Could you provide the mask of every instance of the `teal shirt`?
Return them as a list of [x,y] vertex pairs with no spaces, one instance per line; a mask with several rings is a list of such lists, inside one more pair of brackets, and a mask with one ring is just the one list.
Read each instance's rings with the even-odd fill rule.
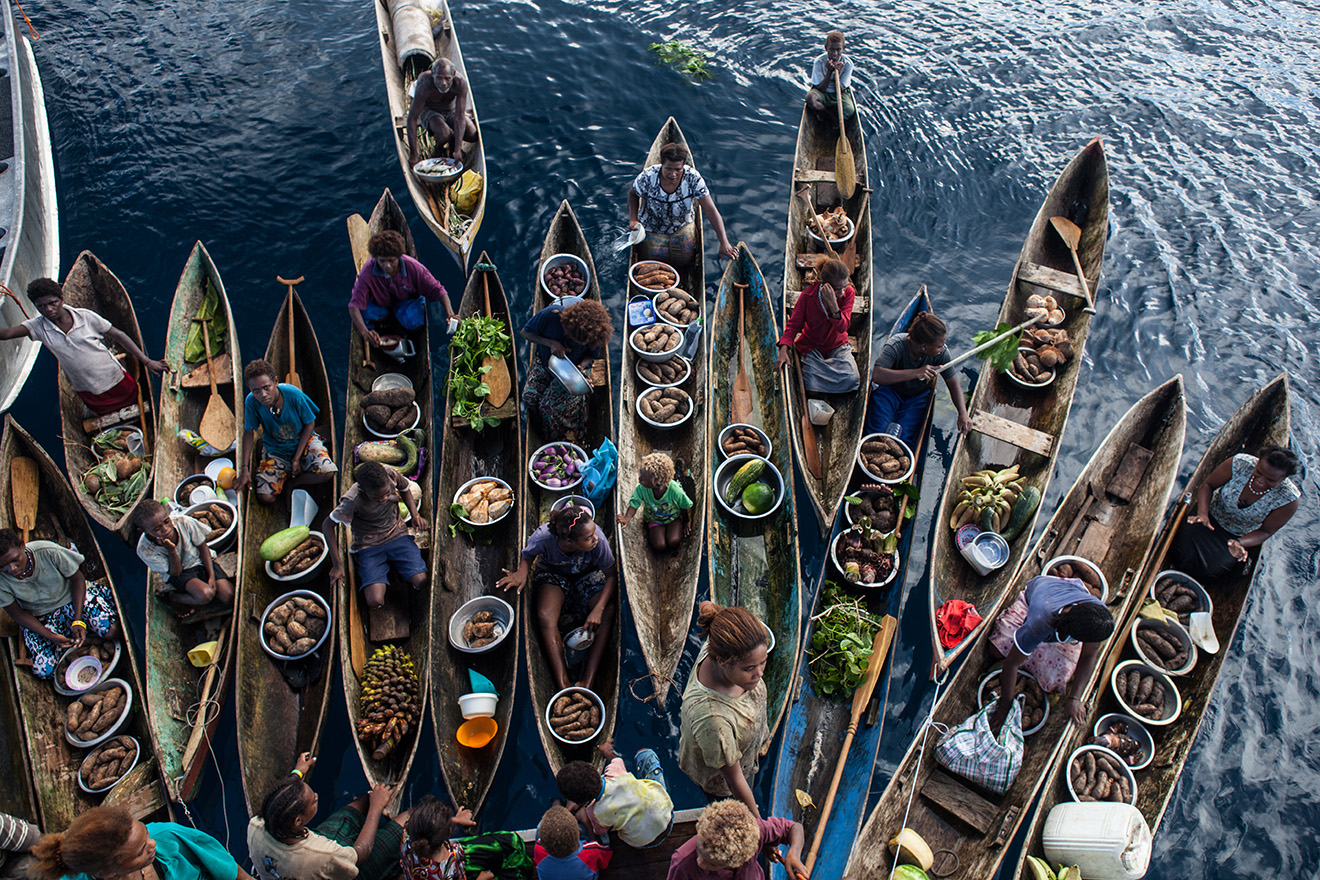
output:
[[[162,880],[237,880],[238,864],[219,842],[205,833],[189,827],[170,822],[146,823],[147,831],[156,844],[155,864]],[[68,875],[62,880],[94,880],[94,876],[89,874]]]
[[248,393],[244,403],[244,429],[251,430],[262,429],[262,441],[266,455],[286,461],[291,461],[296,450],[298,441],[305,426],[315,422],[319,409],[306,394],[295,386],[279,382],[278,387],[283,400],[283,406],[279,416],[258,402],[254,394]]
[[665,525],[673,522],[678,519],[682,511],[693,507],[693,502],[686,494],[677,480],[671,480],[658,503],[652,490],[640,485],[635,488],[629,501],[628,507],[639,509],[645,523]]

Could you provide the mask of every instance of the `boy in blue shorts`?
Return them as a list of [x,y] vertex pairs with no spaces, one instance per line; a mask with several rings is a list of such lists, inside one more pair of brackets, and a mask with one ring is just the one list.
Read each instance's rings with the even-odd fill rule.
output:
[[274,368],[266,360],[258,359],[247,364],[244,370],[244,380],[250,392],[244,402],[244,431],[235,489],[242,490],[250,480],[249,468],[258,427],[262,430],[263,455],[257,467],[255,486],[257,501],[271,505],[285,490],[324,483],[332,479],[337,470],[326,449],[324,442],[315,432],[315,424],[319,409],[306,394],[294,385],[278,382]]
[[[378,462],[364,462],[356,467],[354,474],[356,480],[329,515],[331,521],[350,528],[353,540],[350,552],[356,556],[359,577],[369,607],[378,608],[384,604],[390,570],[419,590],[426,582],[428,575],[425,563],[413,537],[399,512],[398,503],[403,500],[417,530],[425,534],[429,526],[419,513],[409,480],[397,471]],[[344,570],[336,540],[329,540],[328,546],[331,563],[330,577],[336,586],[343,584]]]

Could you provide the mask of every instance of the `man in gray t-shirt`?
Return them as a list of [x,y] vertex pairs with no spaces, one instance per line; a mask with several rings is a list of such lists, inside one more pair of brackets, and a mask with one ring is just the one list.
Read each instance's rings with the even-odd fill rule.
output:
[[962,388],[955,372],[951,370],[941,375],[940,368],[951,360],[947,345],[947,329],[939,317],[927,312],[919,312],[909,326],[909,332],[894,334],[883,346],[872,370],[870,394],[866,423],[866,433],[890,432],[890,425],[897,424],[899,438],[915,449],[920,441],[919,435],[936,376],[942,375],[958,414],[956,427],[964,435],[972,428]]

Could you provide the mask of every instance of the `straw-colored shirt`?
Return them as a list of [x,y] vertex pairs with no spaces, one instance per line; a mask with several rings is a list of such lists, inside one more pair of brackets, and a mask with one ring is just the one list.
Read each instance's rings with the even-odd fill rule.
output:
[[699,681],[698,671],[707,654],[707,645],[703,644],[683,694],[679,765],[706,793],[728,797],[731,792],[721,771],[723,767],[737,762],[749,784],[758,771],[760,752],[770,739],[766,715],[767,689],[763,679],[750,691],[733,698],[707,687]]

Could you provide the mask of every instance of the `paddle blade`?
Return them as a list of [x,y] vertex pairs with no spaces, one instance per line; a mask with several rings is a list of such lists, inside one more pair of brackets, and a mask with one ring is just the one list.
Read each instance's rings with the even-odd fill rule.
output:
[[732,387],[731,411],[734,422],[741,424],[749,424],[752,416],[752,401],[750,384],[740,357],[740,368]]
[[850,198],[854,195],[857,185],[857,179],[854,156],[851,145],[846,135],[841,131],[836,147],[835,163],[836,187],[843,198]]
[[209,399],[199,427],[199,433],[205,441],[217,449],[224,450],[231,447],[235,438],[235,421],[233,413],[217,393],[213,393]]
[[26,533],[35,528],[39,489],[39,474],[36,460],[24,457],[14,457],[11,461],[10,471],[12,510],[17,529]]
[[1071,221],[1064,217],[1060,216],[1054,216],[1050,218],[1051,224],[1061,237],[1068,245],[1070,249],[1075,250],[1078,246],[1080,242],[1080,228]]
[[347,219],[347,229],[355,267],[355,271],[360,272],[365,263],[370,256],[367,250],[367,242],[370,235],[367,221],[359,214],[352,214]]
[[490,370],[485,375],[485,381],[489,387],[486,399],[490,406],[498,409],[509,399],[511,392],[511,380],[506,360],[500,357],[488,356],[483,361],[483,366],[489,366]]

